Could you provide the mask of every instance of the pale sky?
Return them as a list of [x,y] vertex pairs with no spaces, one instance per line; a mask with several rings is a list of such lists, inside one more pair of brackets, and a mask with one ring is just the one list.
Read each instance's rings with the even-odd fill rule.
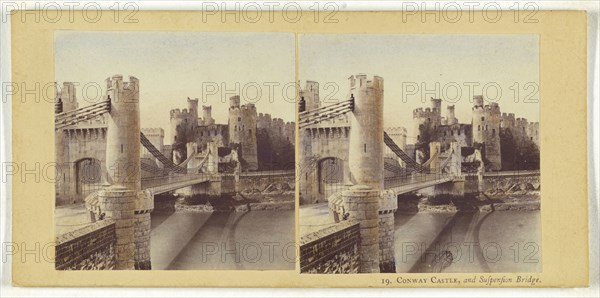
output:
[[[523,100],[539,83],[538,35],[370,35],[308,34],[299,36],[299,77],[303,85],[306,80],[318,81],[321,85],[321,100],[335,89],[323,90],[325,82],[333,82],[341,87],[333,98],[341,99],[347,96],[349,86],[348,77],[353,74],[364,73],[369,77],[376,75],[384,78],[384,118],[385,126],[406,126],[410,135],[412,128],[412,111],[418,107],[430,107],[429,98],[435,94],[427,94],[425,103],[421,103],[421,90],[415,95],[410,95],[406,92],[406,102],[402,101],[404,82],[406,87],[416,83],[420,90],[424,83],[426,89],[435,90],[435,83],[439,82],[442,101],[442,116],[445,116],[447,103],[444,93],[449,98],[456,97],[456,90],[450,83],[454,82],[461,86],[462,97],[455,104],[455,113],[460,123],[471,123],[471,103],[468,97],[469,88],[465,83],[475,82],[481,84],[474,89],[475,94],[482,94],[483,85],[487,83],[497,83],[502,93],[499,102],[501,112],[514,113],[516,117],[524,117],[531,121],[539,121],[539,103],[524,103]],[[520,94],[518,103],[514,102],[514,91],[510,89],[515,83],[519,84]],[[491,98],[496,96],[496,89],[489,87],[488,93]],[[528,90],[524,87],[529,81],[534,83]],[[539,92],[536,91],[533,97],[539,100]]]
[[[186,97],[200,98],[200,105],[212,105],[213,118],[219,123],[227,123],[228,98],[238,92],[242,94],[242,100],[256,97],[256,86],[260,87],[261,97],[254,101],[258,111],[289,121],[294,121],[294,88],[284,89],[295,81],[295,55],[294,34],[288,33],[125,32],[59,31],[55,36],[56,81],[60,84],[65,81],[80,83],[76,93],[81,106],[86,105],[85,98],[98,98],[91,87],[85,96],[83,84],[98,84],[105,90],[104,79],[115,74],[123,74],[125,81],[131,74],[140,80],[141,127],[163,127],[168,140],[169,111],[174,108],[186,108]],[[443,117],[450,97],[457,96],[452,82],[460,86],[461,97],[456,104],[456,116],[461,123],[470,123],[472,104],[468,95],[470,83],[479,83],[474,88],[474,94],[482,94],[484,84],[500,86],[502,95],[498,102],[502,112],[511,112],[530,121],[539,121],[539,103],[524,103],[525,97],[534,91],[532,98],[540,100],[538,90],[533,87],[539,86],[539,41],[537,35],[374,35],[300,34],[298,39],[299,77],[302,87],[306,80],[315,80],[321,83],[321,98],[344,99],[350,86],[347,79],[351,74],[365,73],[370,77],[378,75],[384,78],[384,126],[405,126],[410,132],[412,128],[412,111],[418,107],[429,107],[429,97],[441,97]],[[335,88],[323,90],[328,81],[339,87],[334,94]],[[488,88],[488,97],[496,97],[496,88]],[[206,91],[214,86],[218,86],[214,96]],[[407,93],[414,85],[419,88],[414,95]],[[426,102],[421,102],[424,88],[430,90],[425,96]],[[518,88],[520,98],[515,103],[515,92]],[[439,83],[438,95],[434,94],[436,84]],[[240,87],[236,92],[236,82]]]
[[[281,118],[287,121],[295,121],[295,105],[283,98],[284,85],[295,83],[295,54],[294,35],[289,33],[216,33],[162,32],[98,32],[62,31],[55,34],[55,46],[56,80],[61,87],[64,81],[78,82],[77,95],[81,106],[87,105],[83,98],[96,99],[95,88],[82,88],[85,83],[99,84],[105,93],[105,79],[115,74],[122,74],[126,82],[130,74],[140,80],[141,127],[162,127],[166,131],[165,139],[172,139],[168,134],[169,120],[169,111],[174,108],[187,108],[186,98],[200,98],[199,113],[202,105],[213,105],[212,113],[217,123],[226,123],[230,96],[234,95],[237,82],[244,103],[245,93],[248,98],[256,98],[256,86],[260,86],[261,98],[255,101],[258,112],[269,113],[275,118]],[[288,88],[288,98],[293,102],[295,95],[295,88]],[[211,89],[214,83],[219,89],[215,95],[202,91]],[[273,90],[274,96],[269,96],[269,90]],[[231,91],[222,93],[223,87]],[[224,95],[226,101],[224,105],[221,100]],[[84,89],[90,94],[84,97]],[[202,103],[203,94],[207,102]]]

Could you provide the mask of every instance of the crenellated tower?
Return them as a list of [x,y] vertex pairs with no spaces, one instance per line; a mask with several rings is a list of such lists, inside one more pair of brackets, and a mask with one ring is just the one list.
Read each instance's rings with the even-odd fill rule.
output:
[[319,83],[315,81],[306,81],[306,83],[305,87],[301,92],[301,96],[303,96],[306,103],[306,110],[312,110],[320,107],[319,87]]
[[78,101],[76,95],[76,89],[74,83],[70,82],[63,82],[63,86],[61,90],[57,88],[56,95],[56,99],[61,99],[62,103],[62,112],[67,112],[79,108]]
[[255,105],[249,103],[241,106],[241,114],[242,124],[240,136],[241,138],[242,159],[246,161],[247,165],[247,170],[252,171],[258,170],[257,143],[256,135],[257,119],[257,113]]
[[173,162],[180,163],[186,159],[187,154],[185,144],[194,139],[196,127],[197,127],[197,111],[194,106],[194,102],[197,109],[197,100],[188,100],[188,105],[191,109],[191,111],[187,109],[179,110],[181,109],[172,109],[170,112],[170,131],[173,154]]
[[458,121],[456,117],[455,116],[455,106],[453,105],[449,105],[447,106],[446,117],[446,124],[449,125],[453,125],[458,123]]
[[431,132],[435,131],[441,124],[441,99],[431,98],[431,107],[423,109],[424,108],[418,108],[413,111],[413,121],[414,125],[413,132],[414,139],[413,140],[414,143],[421,141],[421,134],[423,129],[427,129]]
[[239,145],[240,149],[240,157],[247,163],[246,170],[253,171],[258,170],[257,145],[256,133],[257,127],[257,113],[255,105],[253,104],[240,105],[240,97],[237,95],[230,98],[229,117],[228,125],[229,133],[229,142],[233,145]]
[[501,169],[500,135],[502,117],[499,106],[496,102],[484,106],[483,100],[483,96],[477,94],[474,98],[474,105],[472,108],[472,116],[473,144],[482,144],[484,153],[484,157],[488,160],[490,169],[496,171]]
[[212,117],[212,106],[205,106],[203,105],[202,107],[203,111],[203,115],[202,119],[201,124],[202,125],[206,126],[211,125],[215,123],[215,121]]
[[242,124],[240,102],[240,97],[238,95],[230,97],[229,117],[228,119],[229,139],[230,143],[235,144],[240,144],[240,133],[242,128]]

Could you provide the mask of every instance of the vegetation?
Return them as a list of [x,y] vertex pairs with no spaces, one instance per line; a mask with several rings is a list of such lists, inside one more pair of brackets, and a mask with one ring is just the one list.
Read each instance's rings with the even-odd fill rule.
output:
[[266,129],[257,129],[257,152],[258,166],[259,170],[286,170],[295,168],[295,150],[294,145],[290,142],[277,142],[272,140]]
[[501,150],[502,166],[502,170],[535,170],[540,168],[540,154],[539,149],[534,142],[526,138],[522,140],[518,140],[512,133],[510,129],[502,129],[500,132]]

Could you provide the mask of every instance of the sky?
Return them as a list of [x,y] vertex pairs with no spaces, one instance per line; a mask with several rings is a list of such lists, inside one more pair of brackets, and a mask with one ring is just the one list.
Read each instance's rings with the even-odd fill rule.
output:
[[[230,97],[236,93],[242,93],[242,104],[249,102],[255,103],[258,112],[269,113],[275,118],[281,118],[287,121],[295,121],[294,97],[296,89],[283,86],[293,86],[295,79],[295,52],[294,35],[290,33],[254,33],[154,32],[106,32],[58,31],[55,36],[55,79],[61,87],[64,81],[78,82],[77,95],[81,107],[97,100],[97,85],[106,91],[104,79],[120,73],[126,82],[130,75],[139,78],[140,90],[141,127],[160,127],[165,129],[165,139],[171,139],[169,132],[169,110],[176,108],[187,108],[186,98],[199,98],[199,114],[203,105],[212,105],[212,115],[216,122],[226,124]],[[236,83],[239,87],[236,92]]]
[[[227,123],[228,97],[240,92],[243,103],[254,102],[258,111],[289,121],[294,121],[295,44],[294,33],[178,32],[120,32],[58,31],[55,36],[55,69],[57,83],[68,81],[78,83],[77,96],[82,107],[98,99],[96,88],[83,88],[92,85],[98,86],[105,92],[105,79],[116,74],[123,74],[125,81],[130,74],[140,80],[141,127],[160,127],[165,129],[165,138],[169,140],[169,110],[176,108],[186,108],[186,98],[200,98],[200,105],[213,105],[212,112],[217,123]],[[403,126],[412,132],[412,111],[416,108],[430,106],[429,97],[442,98],[442,112],[444,117],[447,104],[454,104],[456,116],[461,123],[470,123],[472,102],[469,93],[480,94],[499,103],[502,112],[513,113],[530,121],[539,121],[539,41],[537,35],[375,35],[345,34],[298,34],[298,79],[303,87],[305,80],[319,81],[321,88],[321,99],[340,100],[346,98],[349,88],[348,77],[354,74],[364,73],[371,77],[376,74],[384,78],[384,126]]]
[[[496,100],[500,106],[501,112],[514,113],[516,117],[524,117],[531,121],[539,121],[539,104],[540,98],[536,88],[539,84],[539,43],[537,35],[351,35],[329,34],[302,34],[298,36],[299,62],[299,78],[303,85],[306,80],[319,81],[321,99],[327,96],[334,102],[347,96],[349,88],[348,77],[354,74],[363,73],[370,77],[377,75],[384,78],[384,123],[385,127],[402,126],[407,128],[410,136],[412,128],[412,112],[416,107],[430,107],[429,97],[442,98],[442,116],[445,116],[446,105],[455,104],[455,114],[460,123],[471,123],[471,102],[469,95],[471,85],[475,94],[483,94],[486,99]],[[329,89],[324,90],[325,83],[330,83]],[[525,102],[525,97],[530,94],[534,95]],[[440,84],[436,95],[436,83]],[[337,93],[333,86],[339,86]],[[499,93],[495,90],[500,90],[501,96],[497,98]],[[487,83],[486,92],[482,92]],[[425,95],[425,103],[421,102]],[[517,90],[521,91],[515,96]]]

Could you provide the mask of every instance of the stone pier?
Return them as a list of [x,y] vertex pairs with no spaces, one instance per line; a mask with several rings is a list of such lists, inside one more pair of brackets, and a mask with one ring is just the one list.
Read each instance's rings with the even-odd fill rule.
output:
[[103,203],[101,207],[107,218],[115,220],[116,242],[115,248],[116,254],[116,259],[115,270],[130,270],[135,269],[135,238],[134,234],[135,208],[135,202],[137,198],[138,192],[127,188],[121,185],[112,185],[99,192],[99,201]]
[[392,191],[383,191],[380,197],[379,220],[379,240],[380,262],[380,272],[385,273],[395,273],[396,271],[394,252],[394,234],[395,230],[394,223],[394,215],[398,207],[398,202],[396,194]]
[[150,212],[153,208],[153,198],[149,195],[141,192],[140,167],[140,140],[139,83],[137,78],[130,76],[128,82],[124,82],[122,75],[115,75],[106,80],[107,88],[107,95],[111,102],[110,115],[107,119],[106,156],[107,182],[111,185],[99,193],[99,199],[107,217],[115,220],[116,237],[116,269],[151,269],[150,250]]
[[[383,189],[384,145],[383,137],[384,133],[383,124],[383,78],[375,76],[369,81],[364,73],[350,77],[350,93],[354,100],[354,110],[350,118],[351,124],[349,139],[349,152],[348,156],[350,175],[350,180],[355,185],[343,193],[344,204],[348,207],[349,220],[355,220],[360,223],[360,273],[366,273],[380,272],[380,231],[383,231],[386,237],[389,225],[393,226],[393,215],[384,217],[384,228],[380,230],[380,200]],[[390,259],[387,254],[384,259],[388,264]],[[387,238],[384,245],[387,249]]]
[[[464,197],[465,191],[465,179],[462,175],[461,162],[461,148],[457,142],[452,142],[450,145],[451,154],[449,163],[446,165],[447,173],[442,172],[440,175],[450,175],[455,177],[452,181],[445,183],[439,184],[434,187],[434,196],[439,197],[443,196],[448,197]],[[435,143],[430,143],[430,150],[437,146],[440,147],[438,142],[436,146]]]
[[380,273],[379,227],[379,203],[380,191],[374,189],[365,185],[353,185],[350,189],[343,192],[343,199],[346,206],[348,206],[348,220],[358,222],[360,231],[360,243],[359,247],[360,263],[359,273]]

